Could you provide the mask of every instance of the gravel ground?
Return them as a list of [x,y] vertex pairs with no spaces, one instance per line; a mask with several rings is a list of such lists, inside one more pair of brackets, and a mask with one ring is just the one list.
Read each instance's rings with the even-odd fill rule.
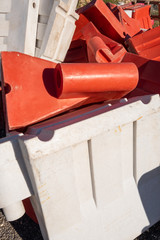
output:
[[[25,214],[23,217],[16,221],[10,223],[6,221],[6,220],[1,210],[0,211],[0,240],[43,240],[39,227],[39,225],[35,223]],[[156,224],[147,231],[135,239],[136,240],[160,240],[160,222],[159,222]]]
[[43,240],[39,227],[39,225],[33,222],[26,214],[21,218],[18,220],[11,222],[7,222],[1,210],[0,211],[0,240]]

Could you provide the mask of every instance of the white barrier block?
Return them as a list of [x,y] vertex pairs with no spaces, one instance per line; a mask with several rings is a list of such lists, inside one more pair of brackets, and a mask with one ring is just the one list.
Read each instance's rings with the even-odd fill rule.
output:
[[159,159],[160,153],[160,115],[160,111],[157,112],[147,117],[144,117],[138,120],[134,125],[135,138],[134,147],[136,149],[134,157],[135,158],[134,165],[134,173],[137,184],[138,185],[139,193],[145,209],[151,226],[159,221],[160,211],[159,205],[160,199],[160,193],[159,189],[160,181],[160,157]]
[[[124,126],[119,126],[115,129],[111,129],[91,139],[91,150],[92,154],[93,168],[95,187],[95,197],[98,207],[101,211],[105,233],[106,239],[112,239],[117,240],[122,239],[126,240],[130,239],[134,239],[142,230],[144,226],[148,225],[148,221],[143,208],[133,176],[133,124],[131,123]],[[132,206],[135,204],[135,208]],[[127,222],[127,228],[125,227]],[[119,233],[117,236],[117,232]]]
[[7,221],[13,221],[18,219],[22,217],[25,213],[25,209],[23,205],[22,201],[18,201],[20,202],[16,202],[11,205],[7,206],[8,207],[3,208],[3,212],[5,216]]
[[[110,239],[117,240],[122,239],[126,240],[133,239],[149,226],[156,215],[152,215],[148,222],[148,210],[143,202],[139,186],[137,186],[134,178],[135,174],[136,155],[135,138],[139,136],[135,131],[135,124],[143,118],[148,119],[151,115],[158,114],[160,103],[159,95],[154,95],[134,98],[127,101],[114,101],[111,105],[103,104],[92,106],[88,108],[79,110],[41,123],[29,128],[28,133],[33,135],[24,136],[19,139],[25,161],[32,183],[34,190],[33,203],[40,225],[42,233],[45,239],[66,240],[79,240],[84,239],[101,240]],[[145,162],[145,155],[142,155],[138,161]],[[150,183],[150,195],[152,192],[152,183]],[[150,133],[154,139],[155,131]],[[144,170],[144,174],[148,174],[148,170]],[[152,202],[150,198],[150,208],[152,208]],[[149,182],[145,181],[146,187]],[[158,190],[156,194],[160,194]]]
[[8,36],[9,30],[9,22],[6,18],[6,14],[0,14],[0,36],[4,37],[7,36]]
[[28,54],[32,56],[42,57],[42,58],[53,61],[62,62],[64,59],[72,38],[75,28],[75,22],[78,18],[78,14],[75,11],[78,0],[69,0],[65,1],[55,0],[57,1],[51,0],[2,0],[0,3],[0,37],[6,37],[6,41],[5,45],[0,44],[0,51],[16,51]]
[[13,0],[1,0],[0,3],[0,15],[2,13],[6,13],[10,12],[11,8],[11,1]]
[[[36,56],[49,60],[57,62],[60,62],[64,60],[65,56],[70,44],[75,28],[75,22],[78,18],[78,14],[75,13],[76,6],[78,1],[76,0],[68,0],[67,2],[61,1],[54,1],[52,7],[46,27],[45,32],[44,29],[44,25],[43,27],[39,26],[37,39],[39,39],[41,35],[42,37],[43,35],[42,44],[39,51],[35,51],[38,53],[37,54]],[[40,11],[44,15],[49,13],[49,9],[47,7],[46,11]]]
[[[17,51],[28,54],[34,56],[35,51],[36,37],[36,33],[38,17],[39,0],[5,0],[4,4],[4,0],[0,4],[0,9],[3,8],[3,11],[8,13],[4,14],[6,19],[7,28],[1,20],[3,26],[0,26],[0,36],[7,36],[7,40],[6,42],[8,51]],[[4,28],[5,32],[6,30],[5,35],[1,32]],[[2,14],[0,14],[0,18],[2,17]]]
[[6,37],[0,37],[0,51],[7,51]]
[[0,208],[4,208],[9,206],[30,196],[31,196],[31,186],[23,159],[18,143],[17,139],[19,135],[13,132],[12,136],[1,139],[0,140],[0,154],[1,158],[0,165]]
[[7,46],[6,39],[8,37],[9,31],[9,25],[8,14],[11,10],[11,1],[13,0],[1,0],[0,3],[0,51],[5,51],[7,50]]
[[[135,143],[134,141],[134,146],[136,149],[136,155],[134,156],[136,160],[135,165],[135,178],[137,183],[144,174],[156,168],[160,163],[160,157],[159,159],[160,151],[159,143],[160,141],[160,123],[159,125],[160,117],[160,112],[155,112],[157,113],[151,114],[152,115],[146,117],[142,117],[135,123],[134,124],[134,129],[136,136]],[[141,162],[140,159],[144,159]]]

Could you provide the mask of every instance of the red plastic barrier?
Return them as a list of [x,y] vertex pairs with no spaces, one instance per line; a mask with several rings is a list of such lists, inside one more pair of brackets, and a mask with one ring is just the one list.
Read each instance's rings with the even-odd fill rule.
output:
[[[124,91],[120,92],[103,93],[89,94],[81,94],[81,98],[77,96],[73,98],[59,99],[56,98],[57,95],[56,88],[57,79],[54,78],[54,68],[56,64],[52,62],[33,57],[23,54],[15,52],[1,52],[2,64],[2,68],[4,80],[2,85],[6,84],[5,91],[5,96],[6,102],[5,102],[7,114],[8,125],[8,129],[11,130],[21,128],[48,118],[71,109],[79,107],[88,104],[106,100],[107,99],[118,99],[124,95]],[[137,79],[137,71],[135,66],[133,67],[135,70],[134,75],[136,79],[134,84],[136,85]],[[76,69],[71,68],[70,71],[72,72],[76,72]],[[88,72],[90,71],[89,65],[86,64]],[[130,91],[130,84],[128,81],[128,89],[126,89]],[[129,82],[132,74],[127,77]],[[120,67],[119,73],[121,73],[121,69]],[[133,81],[131,81],[132,85],[133,87]],[[85,74],[82,71],[81,74]]]
[[74,63],[96,62],[100,63],[115,62],[120,62],[126,52],[126,49],[120,44],[105,36],[99,32],[92,22],[88,22],[84,27],[82,23],[81,29],[80,27],[79,27],[75,36],[81,38],[72,42],[70,47],[68,51],[64,62],[69,63],[73,62]]
[[66,55],[64,62],[67,63],[86,63],[88,62],[87,49],[86,41],[84,40],[79,39],[77,40],[72,41],[69,49]]
[[96,93],[104,92],[108,93],[109,98],[108,98],[106,94],[106,99],[112,99],[116,98],[120,98],[128,92],[133,90],[136,86],[138,82],[138,73],[137,69],[135,65],[131,63],[103,64],[92,63],[84,64],[76,64],[57,64],[55,71],[55,79],[57,79],[56,89],[57,93],[57,97],[63,98],[70,97],[81,96]]
[[147,31],[131,38],[126,41],[126,46],[127,46],[129,51],[133,53],[135,53],[145,58],[146,58],[159,61],[160,59],[160,26],[153,29]]
[[150,15],[150,10],[151,6],[149,5],[136,4],[134,5],[130,5],[125,7],[125,8],[122,6],[123,9],[130,10],[132,11],[132,18],[138,20],[140,24],[140,27],[144,29],[152,29],[152,23]]
[[117,9],[117,5],[110,2],[107,2],[106,4],[111,11],[113,12],[115,12],[113,11]]
[[120,62],[126,52],[125,48],[120,44],[105,36],[100,33],[93,24],[94,23],[89,23],[81,29],[82,34],[82,38],[86,40],[87,43],[88,57],[89,62],[96,62],[100,63],[109,62]]
[[114,13],[118,18],[122,25],[124,29],[125,35],[127,37],[131,37],[135,35],[140,32],[141,32],[140,25],[139,21],[138,21],[134,19],[129,17],[122,8],[117,6],[117,13],[115,10]]
[[83,14],[80,14],[79,19],[75,22],[76,28],[73,36],[72,41],[79,39],[83,38],[82,37],[81,29],[90,22],[89,21]]
[[104,42],[100,37],[94,36],[96,37],[91,38],[87,43],[88,55],[89,62],[95,62],[102,63],[113,62],[114,56],[111,51],[110,49]]
[[114,55],[111,50],[104,42],[100,37],[96,37],[96,36],[87,41],[88,56],[89,62],[105,63],[112,62],[120,62],[125,53],[121,51]]
[[104,0],[94,0],[90,2],[90,3],[76,11],[80,14],[86,15],[85,16],[88,20],[93,22],[94,24],[98,29],[101,33],[118,42],[123,42],[124,38],[125,38],[124,29],[122,25],[103,1]]
[[123,62],[130,62],[134,63],[137,67],[139,72],[139,81],[137,87],[138,88],[146,92],[151,93],[156,93],[160,94],[160,71],[157,70],[160,68],[160,62],[158,61],[150,60],[134,54],[130,53],[126,53],[122,61]]

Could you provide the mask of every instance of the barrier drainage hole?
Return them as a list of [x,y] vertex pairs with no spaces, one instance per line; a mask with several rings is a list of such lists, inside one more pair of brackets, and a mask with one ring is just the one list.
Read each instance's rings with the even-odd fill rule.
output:
[[36,9],[36,3],[34,1],[32,5],[34,9],[35,7]]

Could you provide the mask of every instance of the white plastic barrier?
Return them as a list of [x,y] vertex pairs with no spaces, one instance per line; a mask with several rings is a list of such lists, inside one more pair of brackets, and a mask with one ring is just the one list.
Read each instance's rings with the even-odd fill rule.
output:
[[75,28],[75,22],[78,18],[78,14],[75,13],[75,11],[78,0],[0,0],[0,51],[16,51],[28,54],[32,56],[36,56],[44,58],[51,61],[60,62],[64,60],[65,56],[70,44]]
[[78,1],[78,0],[61,0],[56,1],[52,0],[40,0],[39,17],[38,27],[37,31],[37,35],[36,56],[52,61],[57,62],[62,62],[64,59],[71,42],[72,38],[75,28],[75,22],[78,18],[78,14],[75,11]]
[[0,139],[0,208],[3,208],[3,210],[8,221],[12,221],[17,219],[21,217],[24,213],[25,211],[23,205],[21,201],[22,200],[31,196],[32,190],[31,184],[28,175],[18,143],[17,138],[21,136],[17,132],[13,132],[10,136],[2,139]]
[[134,98],[129,100],[123,99],[119,102],[107,103],[93,106],[64,115],[31,127],[28,130],[28,135],[19,138],[19,142],[32,184],[34,193],[31,198],[40,226],[44,239],[57,240],[98,240],[132,240],[148,227],[160,220],[160,172],[159,168],[160,144],[160,100],[159,95],[153,95]]
[[[0,24],[0,38],[4,38],[2,37],[5,36],[5,41],[4,43],[7,51],[17,51],[28,54],[34,56],[35,50],[36,39],[36,35],[38,16],[39,0],[4,0],[0,1],[0,9],[2,8],[3,12],[0,12],[0,17],[3,16],[5,22],[5,26],[2,21],[2,27]],[[4,36],[1,32],[2,29],[6,29],[4,30],[7,31],[5,35]],[[2,51],[5,49],[0,47],[0,51]]]

